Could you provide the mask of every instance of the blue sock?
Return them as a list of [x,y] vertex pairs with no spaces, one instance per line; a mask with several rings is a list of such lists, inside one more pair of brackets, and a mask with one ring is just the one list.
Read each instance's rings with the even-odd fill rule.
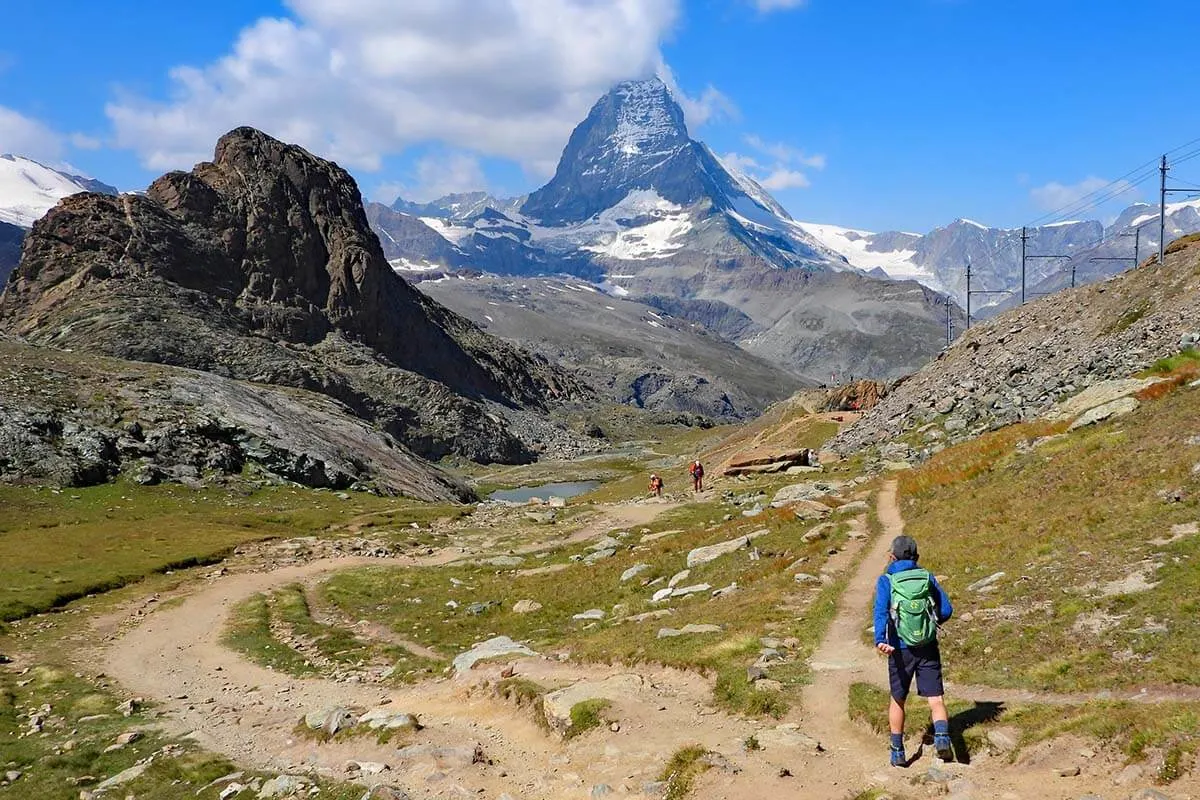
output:
[[948,721],[934,721],[934,731],[935,735],[949,735],[949,730]]
[[891,748],[902,751],[904,748],[904,739],[902,733],[891,733],[890,736]]

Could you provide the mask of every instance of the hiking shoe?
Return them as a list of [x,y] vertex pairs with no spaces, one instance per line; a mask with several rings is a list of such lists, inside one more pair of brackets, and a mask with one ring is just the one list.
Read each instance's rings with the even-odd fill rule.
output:
[[900,748],[890,747],[890,757],[889,762],[892,767],[907,767],[908,764],[904,749]]
[[933,743],[935,751],[938,757],[944,761],[948,762],[953,760],[953,752],[951,740],[949,734],[935,734]]

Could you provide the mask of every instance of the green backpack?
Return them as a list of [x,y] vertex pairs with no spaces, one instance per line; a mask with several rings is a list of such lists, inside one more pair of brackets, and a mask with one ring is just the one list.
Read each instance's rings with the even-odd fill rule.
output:
[[931,574],[923,569],[915,568],[890,575],[891,595],[891,615],[899,637],[906,645],[916,647],[935,641],[937,633],[937,621],[935,604],[931,594]]

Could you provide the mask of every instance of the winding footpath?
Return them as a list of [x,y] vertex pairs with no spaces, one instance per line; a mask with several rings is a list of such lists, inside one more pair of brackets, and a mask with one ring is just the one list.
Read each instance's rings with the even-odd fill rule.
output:
[[[824,751],[770,744],[761,751],[745,752],[743,742],[764,730],[764,722],[732,718],[711,707],[712,680],[693,673],[644,666],[631,671],[630,690],[615,704],[620,730],[563,742],[546,734],[529,711],[497,698],[487,685],[498,678],[501,665],[481,666],[464,676],[395,689],[319,678],[298,679],[262,667],[221,646],[220,637],[232,607],[249,597],[293,583],[312,585],[334,571],[366,565],[430,566],[464,557],[459,547],[417,559],[336,558],[262,572],[234,573],[211,579],[176,604],[165,604],[110,638],[100,655],[104,670],[130,692],[163,703],[165,726],[247,766],[280,772],[309,772],[343,778],[348,760],[389,763],[393,770],[364,780],[402,786],[416,798],[468,797],[588,798],[599,785],[637,797],[679,747],[696,742],[724,757],[718,767],[702,776],[693,796],[712,800],[768,797],[811,800],[848,797],[873,786],[903,798],[948,792],[958,798],[1074,800],[1088,793],[1123,800],[1133,789],[1114,789],[1112,777],[1122,767],[1095,758],[1078,777],[1057,778],[1058,767],[1079,763],[1082,741],[1067,738],[1028,750],[1017,763],[977,753],[972,763],[941,766],[949,785],[913,787],[909,782],[934,764],[927,752],[907,772],[885,766],[885,740],[847,717],[849,687],[857,681],[886,685],[886,664],[863,640],[868,605],[891,539],[904,529],[892,481],[878,494],[878,513],[885,532],[875,539],[853,543],[837,557],[845,570],[858,559],[826,636],[812,656],[813,682],[804,689],[801,705],[785,720],[821,741]],[[306,712],[336,706],[375,708],[418,714],[426,728],[406,739],[379,746],[371,736],[319,744],[295,734],[296,724]],[[551,687],[608,679],[624,668],[570,664],[549,653],[516,661],[517,674]],[[613,527],[645,522],[670,506],[634,505],[612,508],[570,537],[573,542],[600,535]],[[948,687],[949,696],[998,702],[1013,700],[1069,701],[1030,693],[1006,693],[983,688]],[[419,745],[399,762],[397,745]],[[486,758],[473,764],[476,747]]]

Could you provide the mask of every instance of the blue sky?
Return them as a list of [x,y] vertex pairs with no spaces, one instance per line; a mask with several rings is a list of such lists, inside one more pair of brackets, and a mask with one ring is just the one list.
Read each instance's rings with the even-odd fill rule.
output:
[[[217,134],[237,124],[251,124],[335,158],[352,170],[369,198],[418,197],[475,187],[517,195],[544,183],[571,128],[605,87],[622,78],[669,69],[686,99],[693,135],[754,173],[797,218],[863,228],[924,231],[958,217],[1018,227],[1200,134],[1200,100],[1194,54],[1176,31],[1195,21],[1184,3],[1146,0],[1136,6],[1114,0],[806,0],[211,0],[203,4],[73,0],[54,4],[8,0],[0,33],[0,148],[69,164],[125,189],[141,188],[167,168],[185,167],[208,154]],[[1114,205],[1155,198],[1151,180],[1094,214],[1112,214]],[[1183,165],[1178,177],[1200,183]]]

